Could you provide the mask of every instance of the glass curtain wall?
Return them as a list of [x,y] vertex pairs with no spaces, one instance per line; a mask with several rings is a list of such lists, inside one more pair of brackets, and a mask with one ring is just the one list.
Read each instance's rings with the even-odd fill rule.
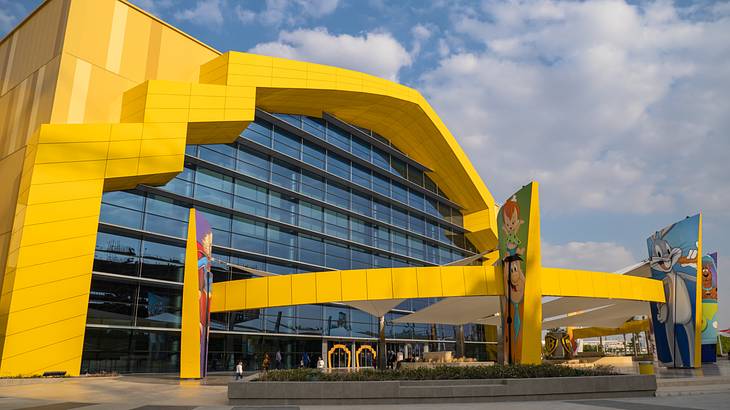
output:
[[[168,372],[178,371],[185,239],[189,208],[195,207],[205,215],[214,230],[214,259],[278,274],[328,270],[441,265],[473,255],[477,250],[464,236],[461,213],[425,172],[426,168],[404,155],[379,134],[318,118],[258,112],[256,119],[234,144],[188,146],[184,171],[163,187],[139,186],[135,190],[105,193],[103,197],[81,371]],[[296,366],[305,351],[320,356],[322,339],[367,340],[377,337],[377,318],[344,305],[308,305],[213,314],[209,364],[212,370],[230,370],[235,360],[245,359],[248,369],[259,368],[264,352],[283,352],[286,366]],[[436,300],[408,300],[387,316],[388,339],[453,341],[453,327],[391,323],[392,319],[424,307]],[[219,263],[213,266],[214,281],[249,278],[248,274]],[[474,324],[470,343],[483,343],[484,328]]]

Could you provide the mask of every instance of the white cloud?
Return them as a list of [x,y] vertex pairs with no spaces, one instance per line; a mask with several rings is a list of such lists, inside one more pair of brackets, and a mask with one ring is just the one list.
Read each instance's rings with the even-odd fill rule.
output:
[[471,42],[481,42],[483,50],[457,51],[442,46],[440,65],[422,76],[420,87],[463,145],[498,200],[533,178],[542,182],[543,210],[597,210],[638,214],[665,212],[691,212],[699,208],[730,221],[730,209],[725,205],[730,199],[730,163],[725,158],[730,150],[730,101],[726,97],[730,91],[730,42],[724,41],[730,31],[730,17],[717,17],[702,21],[684,19],[672,3],[653,3],[643,8],[619,2],[485,2],[481,11],[453,15],[454,29]]
[[542,264],[547,267],[574,269],[581,269],[598,271],[613,272],[637,262],[637,259],[633,256],[629,250],[622,246],[613,242],[571,242],[564,244],[552,244],[543,242],[541,251],[543,259]]
[[412,60],[411,56],[401,44],[388,33],[369,33],[359,36],[354,36],[346,34],[339,35],[331,34],[323,28],[280,31],[277,41],[259,44],[248,51],[255,53],[337,66],[356,70],[393,80],[397,80],[399,70],[403,67],[411,65]]
[[279,26],[284,24],[293,25],[300,24],[310,18],[321,18],[334,12],[337,8],[339,4],[339,0],[267,0],[263,9],[258,12],[244,7],[240,5],[236,6],[235,10],[238,17],[241,22],[246,24],[256,22],[269,26]]
[[28,13],[23,4],[16,2],[5,0],[0,0],[0,37],[2,37],[19,23],[22,17]]
[[189,21],[192,23],[211,27],[212,28],[220,27],[223,23],[224,19],[221,7],[221,0],[201,0],[196,3],[194,8],[180,10],[174,13],[175,19],[180,20]]
[[173,0],[132,0],[132,2],[144,10],[151,13],[159,16],[163,11],[168,9],[173,6]]

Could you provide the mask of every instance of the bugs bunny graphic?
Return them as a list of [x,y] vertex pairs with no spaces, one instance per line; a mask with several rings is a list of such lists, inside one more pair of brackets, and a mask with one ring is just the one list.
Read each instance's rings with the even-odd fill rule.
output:
[[[656,277],[663,281],[666,303],[656,305],[656,320],[663,326],[655,326],[655,331],[660,333],[662,327],[665,333],[667,347],[663,350],[668,353],[670,357],[660,357],[660,361],[677,365],[678,358],[686,366],[690,366],[694,361],[694,342],[695,336],[693,318],[693,304],[686,281],[696,282],[696,277],[687,273],[675,270],[675,266],[679,264],[683,266],[695,266],[697,261],[697,249],[691,249],[687,257],[683,257],[681,248],[672,246],[666,238],[668,234],[676,224],[674,224],[657,232],[649,238],[650,266],[654,272],[665,275]],[[681,340],[675,340],[677,327],[683,327],[685,335]]]

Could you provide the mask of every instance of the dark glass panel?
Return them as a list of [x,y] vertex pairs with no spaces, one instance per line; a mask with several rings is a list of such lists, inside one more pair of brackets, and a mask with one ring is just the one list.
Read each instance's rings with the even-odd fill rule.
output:
[[297,191],[298,189],[300,173],[299,168],[288,164],[275,158],[272,162],[272,171],[271,182],[276,185],[280,186],[287,189]]
[[301,138],[282,129],[274,126],[274,150],[295,158],[300,159],[301,157],[302,145]]
[[303,154],[302,158],[303,162],[304,162],[320,169],[325,169],[326,159],[326,151],[322,148],[308,141],[304,141],[303,148]]
[[233,218],[233,233],[232,246],[237,249],[264,254],[266,253],[266,224],[260,222],[256,222],[246,218],[235,216]]
[[101,207],[99,220],[102,222],[132,228],[138,229],[142,227],[143,213],[135,210],[103,203],[102,202]]
[[239,145],[238,161],[237,162],[236,169],[243,174],[265,181],[269,181],[270,171],[270,163],[269,158],[267,155],[256,152],[242,145]]
[[350,152],[350,134],[328,123],[327,126],[327,141],[336,146],[346,151]]
[[133,310],[137,287],[137,284],[122,283],[99,278],[100,277],[93,277],[89,297],[89,304],[87,318],[87,323],[113,325],[131,326],[133,323]]
[[325,334],[331,336],[350,336],[351,327],[350,308],[346,306],[329,306],[325,306]]
[[141,284],[138,301],[137,316],[137,325],[149,327],[164,327],[179,328],[181,324],[182,288],[172,288],[145,284]]
[[142,276],[150,278],[179,282],[182,282],[184,273],[185,248],[181,246],[170,245],[146,240],[143,241]]
[[100,232],[97,235],[96,250],[93,271],[112,273],[133,276],[138,276],[139,272],[139,262],[141,243],[140,239]]
[[301,192],[306,195],[313,198],[321,200],[325,200],[325,183],[324,178],[308,171],[304,170],[302,172],[302,177]]

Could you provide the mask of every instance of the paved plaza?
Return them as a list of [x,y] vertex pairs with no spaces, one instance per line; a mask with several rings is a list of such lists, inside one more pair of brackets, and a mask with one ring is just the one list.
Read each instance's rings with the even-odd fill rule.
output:
[[723,360],[716,365],[704,366],[702,370],[663,370],[659,372],[657,397],[642,398],[520,402],[416,405],[330,406],[284,406],[262,407],[228,406],[226,383],[232,379],[228,374],[213,375],[203,382],[191,381],[179,381],[171,376],[133,375],[113,377],[99,377],[40,380],[25,380],[20,383],[13,380],[0,380],[0,409],[35,409],[54,410],[77,409],[89,410],[96,409],[124,410],[131,409],[166,409],[170,410],[211,409],[335,409],[339,408],[388,410],[393,409],[524,409],[528,410],[573,409],[638,409],[661,410],[688,409],[726,409],[730,400],[730,361]]

